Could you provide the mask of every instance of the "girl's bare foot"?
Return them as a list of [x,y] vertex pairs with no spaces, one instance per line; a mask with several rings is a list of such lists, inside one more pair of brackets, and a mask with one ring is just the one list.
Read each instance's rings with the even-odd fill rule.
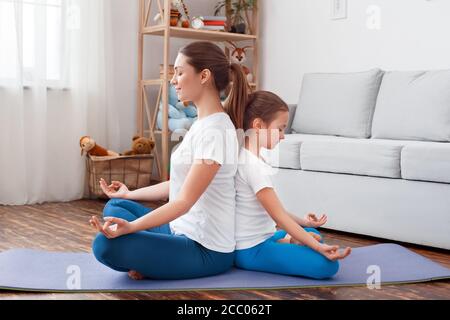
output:
[[131,279],[136,280],[143,280],[145,277],[143,275],[136,271],[132,270],[131,269],[128,273],[128,275]]

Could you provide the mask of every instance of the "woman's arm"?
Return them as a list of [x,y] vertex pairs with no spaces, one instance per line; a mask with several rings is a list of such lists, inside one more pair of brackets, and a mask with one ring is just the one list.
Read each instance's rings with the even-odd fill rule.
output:
[[124,197],[124,199],[132,200],[145,201],[153,201],[166,200],[169,198],[170,182],[166,181],[161,183],[147,187],[142,188],[132,191],[128,192]]
[[277,224],[281,228],[289,234],[295,239],[306,245],[316,251],[319,251],[320,247],[320,243],[316,240],[303,229],[284,208],[275,192],[272,188],[265,188],[261,190],[256,194],[259,201],[271,217]]
[[131,233],[140,231],[166,224],[174,220],[188,212],[206,190],[214,178],[220,168],[219,164],[210,160],[196,160],[190,169],[185,181],[182,186],[176,199],[152,211],[152,214],[144,216],[136,220],[131,223]]

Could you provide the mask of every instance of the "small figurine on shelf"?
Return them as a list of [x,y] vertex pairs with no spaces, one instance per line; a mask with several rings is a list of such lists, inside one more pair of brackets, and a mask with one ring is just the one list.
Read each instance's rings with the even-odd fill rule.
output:
[[[170,26],[174,27],[176,26],[180,26],[184,28],[189,28],[190,26],[190,20],[188,10],[183,0],[171,0],[170,19]],[[153,20],[159,24],[163,24],[162,18],[160,13],[158,13],[154,18]]]
[[[169,86],[168,109],[168,126],[170,131],[174,132],[181,129],[189,130],[192,125],[197,119],[197,110],[195,106],[191,103],[182,102],[178,100],[178,98],[175,87],[170,84]],[[162,129],[163,120],[162,113],[163,104],[161,99],[159,106],[159,109],[157,117],[157,124],[159,129]]]
[[227,41],[232,47],[231,49],[230,47],[231,55],[231,61],[238,64],[242,67],[244,73],[247,77],[247,81],[250,82],[254,81],[253,80],[253,74],[251,73],[249,68],[244,65],[244,63],[247,59],[246,54],[246,50],[254,47],[250,46],[246,46],[242,48],[237,47],[233,42],[229,41]]
[[190,19],[188,10],[183,0],[172,0],[172,4],[179,12],[181,16],[179,23],[180,26],[184,28],[189,28],[190,26]]

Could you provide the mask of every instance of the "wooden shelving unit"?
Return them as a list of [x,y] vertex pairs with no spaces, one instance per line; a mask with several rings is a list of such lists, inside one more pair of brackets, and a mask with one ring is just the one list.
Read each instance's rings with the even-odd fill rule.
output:
[[[259,1],[256,7],[252,12],[251,17],[253,34],[241,34],[218,31],[200,30],[189,28],[174,27],[170,25],[170,0],[139,0],[139,39],[138,62],[138,99],[137,122],[138,134],[152,139],[156,142],[155,153],[155,160],[161,181],[167,181],[168,177],[168,167],[170,158],[169,141],[171,133],[168,128],[168,110],[169,70],[170,65],[169,58],[171,38],[178,38],[219,42],[231,41],[235,42],[244,41],[251,41],[253,48],[253,60],[252,73],[254,78],[254,82],[250,84],[256,91],[259,87],[258,49],[259,43],[259,20],[258,11]],[[144,58],[149,56],[144,54],[144,40],[146,36],[159,36],[163,38],[163,70],[162,77],[157,79],[145,79],[143,70]],[[146,88],[150,86],[154,86],[158,87],[158,95],[156,101],[156,105],[150,106]],[[162,16],[162,24],[154,25],[150,24],[152,8]],[[156,124],[159,105],[161,98],[163,107],[162,114],[163,119],[162,130],[158,129]],[[145,122],[147,122],[148,129],[146,129]],[[162,61],[158,61],[159,66]]]

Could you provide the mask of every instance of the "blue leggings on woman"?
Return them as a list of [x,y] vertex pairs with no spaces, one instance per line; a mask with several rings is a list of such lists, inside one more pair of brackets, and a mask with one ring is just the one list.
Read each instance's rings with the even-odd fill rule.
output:
[[[148,278],[157,279],[185,279],[209,276],[222,273],[230,269],[233,265],[234,253],[222,253],[207,249],[200,244],[183,235],[176,235],[171,233],[170,226],[166,224],[158,227],[112,239],[107,238],[100,232],[93,241],[92,249],[97,260],[103,264],[115,270],[123,272],[134,270]],[[115,217],[124,219],[131,222],[149,213],[153,210],[133,201],[120,199],[111,199],[106,205],[103,211],[103,217]]]
[[[277,241],[285,237],[287,233],[283,229],[275,233],[272,237],[261,243],[251,248],[235,251],[235,265],[242,269],[296,276],[302,276],[317,279],[322,279],[329,278],[336,274],[339,268],[339,261],[332,261],[328,259],[321,254],[306,246],[302,246],[295,244],[278,243]],[[316,229],[310,228],[305,228],[306,231],[320,234]]]

